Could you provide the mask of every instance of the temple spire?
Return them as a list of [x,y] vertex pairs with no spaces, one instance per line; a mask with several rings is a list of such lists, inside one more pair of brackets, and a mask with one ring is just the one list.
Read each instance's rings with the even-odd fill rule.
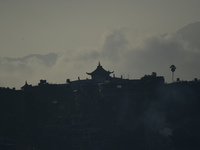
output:
[[100,61],[99,62],[98,66],[101,66]]

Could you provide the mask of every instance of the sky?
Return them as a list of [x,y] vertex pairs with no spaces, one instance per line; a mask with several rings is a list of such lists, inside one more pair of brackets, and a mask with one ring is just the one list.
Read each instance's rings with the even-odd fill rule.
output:
[[[89,77],[84,72],[91,72],[96,68],[99,60],[106,70],[115,71],[116,76],[122,75],[126,78],[139,78],[145,75],[154,72],[165,77],[167,82],[171,82],[171,73],[169,67],[173,63],[177,68],[175,75],[184,80],[190,80],[195,77],[200,78],[197,72],[198,66],[199,53],[198,49],[186,41],[177,36],[176,32],[189,24],[200,21],[200,1],[198,0],[102,0],[11,0],[0,0],[0,77],[0,87],[15,87],[20,88],[27,81],[31,84],[37,84],[41,78],[53,83],[65,83],[67,77],[74,81],[79,75],[81,79]],[[30,57],[25,57],[31,54],[38,54],[45,57],[45,60],[37,55]],[[46,61],[46,56],[51,58]],[[47,65],[47,61],[52,63]]]

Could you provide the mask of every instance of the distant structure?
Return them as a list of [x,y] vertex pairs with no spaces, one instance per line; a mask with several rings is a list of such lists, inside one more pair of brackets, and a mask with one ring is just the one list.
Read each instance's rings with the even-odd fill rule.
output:
[[86,89],[90,89],[91,91],[98,87],[101,91],[101,89],[110,87],[110,90],[114,88],[119,88],[124,89],[122,88],[134,86],[135,88],[139,86],[140,85],[149,84],[151,85],[164,84],[164,77],[160,76],[156,76],[158,75],[154,72],[153,71],[152,75],[146,75],[140,79],[125,79],[121,74],[121,77],[116,77],[114,73],[112,78],[110,75],[115,72],[113,71],[111,72],[106,70],[101,66],[100,62],[100,60],[96,69],[90,73],[87,72],[85,73],[91,76],[91,79],[80,79],[80,77],[78,77],[78,80],[72,81],[69,79],[66,80],[66,83],[60,84],[50,84],[45,80],[40,80],[40,81],[37,86],[33,86],[28,84],[26,80],[24,87],[23,85],[21,88],[23,90],[30,89],[34,89],[49,88],[53,88],[57,87],[62,88],[62,87],[66,89],[71,89],[72,91],[76,91],[84,88]]
[[93,72],[89,73],[85,72],[89,75],[91,75],[92,80],[94,80],[98,82],[102,82],[109,79],[110,78],[110,74],[113,73],[114,73],[114,71],[110,72],[111,71],[106,71],[101,65],[99,60],[99,63],[97,67]]
[[24,87],[23,85],[21,88],[23,91],[24,89],[32,87],[32,85],[29,85],[26,80]]

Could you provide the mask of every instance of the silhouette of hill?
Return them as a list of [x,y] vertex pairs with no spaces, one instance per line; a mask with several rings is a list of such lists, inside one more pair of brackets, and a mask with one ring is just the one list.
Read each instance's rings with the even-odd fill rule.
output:
[[182,38],[187,41],[195,47],[200,50],[200,41],[199,43],[200,35],[200,22],[194,22],[196,23],[192,23],[188,25],[177,31],[178,34],[181,35]]
[[1,120],[0,129],[0,149],[33,149],[38,150],[45,149],[52,150],[57,149],[62,150],[66,149],[75,150],[79,149],[96,150],[121,150],[125,149],[156,150],[178,150],[199,149],[199,143],[200,123],[199,119],[200,95],[199,91],[200,85],[200,80],[188,81],[179,81],[168,84],[164,84],[164,77],[156,75],[156,72],[151,75],[146,75],[137,80],[132,80],[114,77],[111,77],[102,82],[95,78],[93,79],[70,81],[64,84],[50,84],[45,80],[41,80],[39,84],[35,86],[25,84],[22,88],[22,90],[18,90],[6,88],[0,88],[1,103],[0,108],[0,116]]

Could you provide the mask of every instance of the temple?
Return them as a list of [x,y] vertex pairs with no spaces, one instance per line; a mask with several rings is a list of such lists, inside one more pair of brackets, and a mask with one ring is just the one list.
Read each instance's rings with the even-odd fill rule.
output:
[[106,71],[101,65],[99,60],[99,63],[97,67],[93,72],[89,73],[85,72],[89,75],[91,75],[92,80],[100,81],[104,81],[109,79],[110,78],[110,74],[114,72],[115,71],[109,72],[111,71]]

